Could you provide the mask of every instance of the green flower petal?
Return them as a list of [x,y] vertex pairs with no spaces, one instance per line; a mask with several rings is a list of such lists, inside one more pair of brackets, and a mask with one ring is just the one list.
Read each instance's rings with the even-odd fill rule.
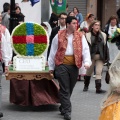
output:
[[14,32],[13,35],[14,36],[24,36],[25,34],[25,37],[27,33],[26,32],[26,24],[24,23],[20,25],[21,26],[16,27]]
[[13,44],[14,48],[18,55],[18,53],[21,55],[26,55],[26,44]]
[[47,47],[47,45],[45,44],[34,44],[34,55],[36,56],[40,55],[44,52]]
[[34,35],[46,35],[46,33],[44,29],[37,24],[34,24]]

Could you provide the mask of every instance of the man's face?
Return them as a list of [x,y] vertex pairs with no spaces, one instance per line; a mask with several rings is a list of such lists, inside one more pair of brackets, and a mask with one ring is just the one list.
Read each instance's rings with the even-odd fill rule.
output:
[[77,30],[77,20],[74,20],[74,18],[70,24],[69,23],[67,27],[74,32],[75,31]]
[[59,19],[59,23],[61,26],[65,26],[66,24],[66,20],[67,16],[65,15],[61,15],[61,17]]

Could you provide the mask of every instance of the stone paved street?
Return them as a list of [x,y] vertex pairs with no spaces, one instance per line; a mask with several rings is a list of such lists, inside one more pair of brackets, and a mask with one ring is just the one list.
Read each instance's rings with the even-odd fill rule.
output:
[[[36,107],[25,107],[14,105],[9,102],[9,81],[6,81],[4,77],[3,78],[2,83],[3,87],[2,102],[3,100],[2,109],[4,113],[4,117],[0,120],[63,120],[63,116],[60,115],[58,108],[59,108],[59,104],[57,105],[51,105]],[[72,120],[98,120],[98,118],[100,110],[100,103],[105,94],[96,94],[95,91],[95,87],[94,78],[92,78],[91,81],[91,83],[89,87],[89,91],[88,92],[84,92],[82,91],[84,83],[82,82],[84,81],[78,81],[76,85],[73,93],[71,98],[72,104]],[[103,84],[102,89],[106,90],[108,89],[108,85],[104,82],[105,69],[104,68],[103,77]]]

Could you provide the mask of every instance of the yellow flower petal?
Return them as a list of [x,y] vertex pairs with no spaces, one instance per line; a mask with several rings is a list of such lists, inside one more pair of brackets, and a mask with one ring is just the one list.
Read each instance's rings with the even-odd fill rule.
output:
[[120,32],[120,28],[118,28],[116,29],[119,34]]

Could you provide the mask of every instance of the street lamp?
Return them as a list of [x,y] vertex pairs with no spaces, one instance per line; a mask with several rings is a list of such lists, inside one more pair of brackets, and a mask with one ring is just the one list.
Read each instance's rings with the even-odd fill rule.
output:
[[15,9],[15,0],[10,0],[10,6],[11,4],[10,9],[10,27],[9,25],[10,29],[10,33],[12,33],[12,31],[15,27],[16,26],[16,22],[17,18],[16,20]]

